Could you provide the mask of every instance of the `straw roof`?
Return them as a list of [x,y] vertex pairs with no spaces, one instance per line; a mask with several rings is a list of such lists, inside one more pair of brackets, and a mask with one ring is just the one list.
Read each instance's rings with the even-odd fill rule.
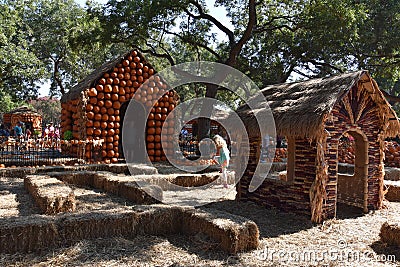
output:
[[381,110],[390,120],[390,127],[389,131],[391,136],[395,136],[399,131],[399,124],[395,113],[380,91],[376,83],[370,76],[368,72],[363,70],[325,78],[312,79],[300,82],[271,85],[265,88],[261,91],[266,99],[261,99],[254,97],[247,102],[252,103],[252,109],[246,104],[238,108],[237,112],[245,124],[250,136],[258,135],[258,126],[255,118],[255,114],[263,116],[270,108],[274,117],[277,134],[283,136],[294,136],[315,139],[319,134],[323,124],[336,103],[341,100],[352,87],[361,83],[364,87],[368,87],[373,100],[378,104]]
[[134,50],[137,51],[138,55],[142,58],[147,65],[151,66],[140,52],[134,49],[115,59],[105,63],[95,70],[73,87],[72,87],[70,91],[63,95],[61,99],[61,103],[65,103],[71,100],[75,99],[79,97],[82,91],[94,86],[101,77],[107,72],[108,72],[118,64],[127,56]]
[[91,73],[82,80],[76,85],[70,89],[70,91],[63,95],[61,99],[61,103],[65,103],[71,100],[75,99],[79,97],[81,92],[93,86],[97,81],[99,79],[107,72],[120,62],[122,59],[130,53],[127,53],[115,59],[105,63]]
[[27,115],[31,115],[41,117],[42,115],[26,106],[22,106],[5,113],[6,114],[15,115],[22,114]]

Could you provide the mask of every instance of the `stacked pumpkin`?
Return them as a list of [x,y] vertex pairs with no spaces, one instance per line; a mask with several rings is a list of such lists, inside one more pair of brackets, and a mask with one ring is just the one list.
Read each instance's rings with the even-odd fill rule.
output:
[[347,139],[341,139],[339,140],[338,151],[338,159],[340,163],[354,164],[355,156],[355,143],[353,140]]
[[287,160],[287,148],[276,148],[275,152],[275,156],[273,161],[276,162],[281,162],[285,161],[286,158]]
[[[146,140],[147,151],[151,161],[161,161],[166,159],[165,153],[170,148],[169,144],[163,149],[161,146],[161,131],[164,126],[167,134],[164,138],[168,141],[173,141],[174,126],[174,122],[164,123],[168,115],[176,106],[178,99],[176,92],[172,90],[168,90],[167,84],[158,76],[154,76],[155,71],[138,52],[133,51],[126,56],[111,70],[103,74],[92,87],[87,89],[83,98],[84,103],[80,104],[78,100],[73,100],[72,104],[67,103],[62,115],[64,124],[63,131],[72,130],[73,138],[82,140],[87,139],[90,143],[86,143],[85,152],[86,159],[93,159],[93,146],[90,141],[95,140],[103,140],[101,147],[100,158],[106,163],[116,163],[120,154],[118,145],[120,137],[122,119],[120,115],[120,109],[123,104],[133,98],[137,101],[142,103],[149,111],[149,116],[147,121]],[[75,125],[86,125],[85,132],[81,133],[79,127],[71,126],[71,121],[75,121],[80,118],[84,118],[84,124],[72,123]],[[85,107],[83,111],[85,115],[83,117],[78,107],[81,106]]]
[[[385,141],[385,166],[394,167],[400,167],[400,144],[394,141]],[[354,142],[353,142],[349,144],[343,144],[341,141],[339,144],[338,158],[339,156],[339,162],[344,163],[354,164],[355,154],[355,146]]]
[[394,141],[385,141],[385,166],[396,167],[400,167],[400,144]]

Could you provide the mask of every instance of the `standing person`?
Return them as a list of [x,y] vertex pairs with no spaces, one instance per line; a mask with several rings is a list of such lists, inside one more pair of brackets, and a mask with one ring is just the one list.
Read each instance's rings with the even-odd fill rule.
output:
[[215,157],[215,159],[222,169],[222,181],[224,188],[228,188],[227,179],[227,169],[229,165],[230,157],[229,151],[227,147],[227,145],[224,139],[219,135],[215,135],[213,139],[217,147],[217,151],[219,152],[219,156]]
[[9,137],[10,134],[7,128],[4,128],[6,127],[2,124],[1,126],[0,124],[0,136]]
[[49,135],[50,139],[53,139],[55,136],[55,129],[53,125],[53,123],[50,123],[49,131]]
[[25,133],[26,140],[29,140],[32,134],[31,129],[30,131],[30,127],[31,126],[27,125]]
[[23,136],[22,123],[20,122],[18,122],[16,126],[14,128],[14,136],[17,138],[19,138]]
[[50,126],[48,123],[47,125],[43,131],[43,136],[42,136],[44,140],[47,140],[49,133],[49,126]]

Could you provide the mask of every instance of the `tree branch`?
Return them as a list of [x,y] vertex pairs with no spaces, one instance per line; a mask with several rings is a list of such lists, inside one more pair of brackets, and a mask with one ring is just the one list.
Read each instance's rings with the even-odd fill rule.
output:
[[294,20],[290,19],[294,17],[290,16],[278,16],[272,18],[267,22],[265,24],[261,25],[255,29],[255,32],[258,33],[269,31],[278,30],[276,29],[281,29],[285,28],[293,32],[300,28],[298,27],[289,27],[291,26],[284,24],[286,25],[273,26],[271,27],[272,24],[277,20],[283,19],[294,24]]
[[215,51],[211,48],[207,46],[207,45],[203,43],[197,42],[191,39],[184,36],[178,34],[174,32],[171,32],[167,30],[164,31],[164,32],[171,35],[175,36],[179,38],[183,41],[194,46],[197,46],[202,48],[209,52],[217,58],[217,61],[222,62],[222,57]]
[[339,73],[343,73],[345,72],[341,69],[331,64],[324,62],[319,62],[315,60],[311,59],[305,61],[308,62],[316,66],[321,66],[330,68],[339,72]]
[[140,52],[144,53],[148,53],[154,56],[159,58],[163,58],[167,59],[172,66],[175,65],[175,61],[174,60],[170,54],[166,52],[164,53],[160,53],[156,52],[155,48],[151,45],[147,43],[146,45],[151,48],[149,49],[144,49],[137,47],[136,47]]
[[189,3],[193,4],[196,8],[198,11],[199,15],[195,15],[188,10],[189,9],[184,9],[185,12],[191,17],[197,19],[205,19],[211,22],[219,29],[227,35],[229,40],[230,46],[233,46],[234,42],[234,33],[230,30],[214,17],[204,12],[204,11],[202,7],[198,2],[194,1],[189,1]]
[[237,61],[237,57],[245,43],[252,37],[253,30],[256,25],[257,21],[256,5],[255,0],[249,0],[248,10],[249,16],[247,26],[242,36],[239,41],[235,44],[234,45],[230,51],[229,56],[229,57],[225,63],[226,64],[230,66],[234,66],[235,65]]

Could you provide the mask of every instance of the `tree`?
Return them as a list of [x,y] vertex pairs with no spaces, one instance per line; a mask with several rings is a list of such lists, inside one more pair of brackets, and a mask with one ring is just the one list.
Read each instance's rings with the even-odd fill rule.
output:
[[[233,1],[241,6],[246,14],[246,22],[231,30],[217,19],[209,14],[204,1],[187,0],[183,1],[134,1],[124,2],[109,0],[103,15],[103,23],[106,35],[112,41],[125,41],[140,46],[142,51],[147,52],[154,56],[165,58],[173,65],[177,64],[175,56],[169,52],[165,44],[170,38],[185,44],[188,50],[196,51],[199,56],[205,54],[211,55],[214,61],[220,62],[232,67],[236,66],[239,53],[243,47],[251,38],[257,19],[255,0],[243,1]],[[227,36],[228,42],[224,48],[217,51],[219,44],[215,35],[211,30],[213,26]],[[201,139],[209,134],[209,119],[200,119],[198,138]],[[205,84],[205,97],[215,98],[218,91],[218,86],[211,84]],[[180,31],[173,30],[178,23]],[[228,4],[233,7],[232,3],[228,1],[220,4]],[[206,110],[210,107],[204,107]]]
[[61,105],[59,99],[52,98],[46,97],[42,97],[37,99],[29,101],[29,103],[36,111],[42,115],[42,118],[43,124],[53,123],[58,124],[60,123]]
[[25,103],[21,101],[17,101],[13,100],[12,96],[0,89],[0,115],[2,115],[7,112],[11,111],[13,109],[23,105]]
[[86,76],[94,69],[109,59],[117,53],[121,52],[121,49],[115,49],[117,45],[103,45],[101,41],[92,38],[92,33],[98,31],[99,23],[97,18],[90,15],[72,0],[35,0],[29,10],[25,13],[24,20],[31,25],[32,33],[28,36],[32,41],[32,47],[34,52],[46,67],[47,78],[49,78],[51,83],[50,91],[52,95],[62,95],[69,91],[70,88]]
[[25,7],[30,6],[30,2],[17,0],[13,1],[5,0],[0,0],[0,86],[0,90],[10,98],[10,101],[24,100],[37,95],[38,87],[37,81],[44,77],[44,66],[37,57],[31,50],[31,42],[26,38],[27,34],[30,30],[29,25],[24,22],[23,15]]

